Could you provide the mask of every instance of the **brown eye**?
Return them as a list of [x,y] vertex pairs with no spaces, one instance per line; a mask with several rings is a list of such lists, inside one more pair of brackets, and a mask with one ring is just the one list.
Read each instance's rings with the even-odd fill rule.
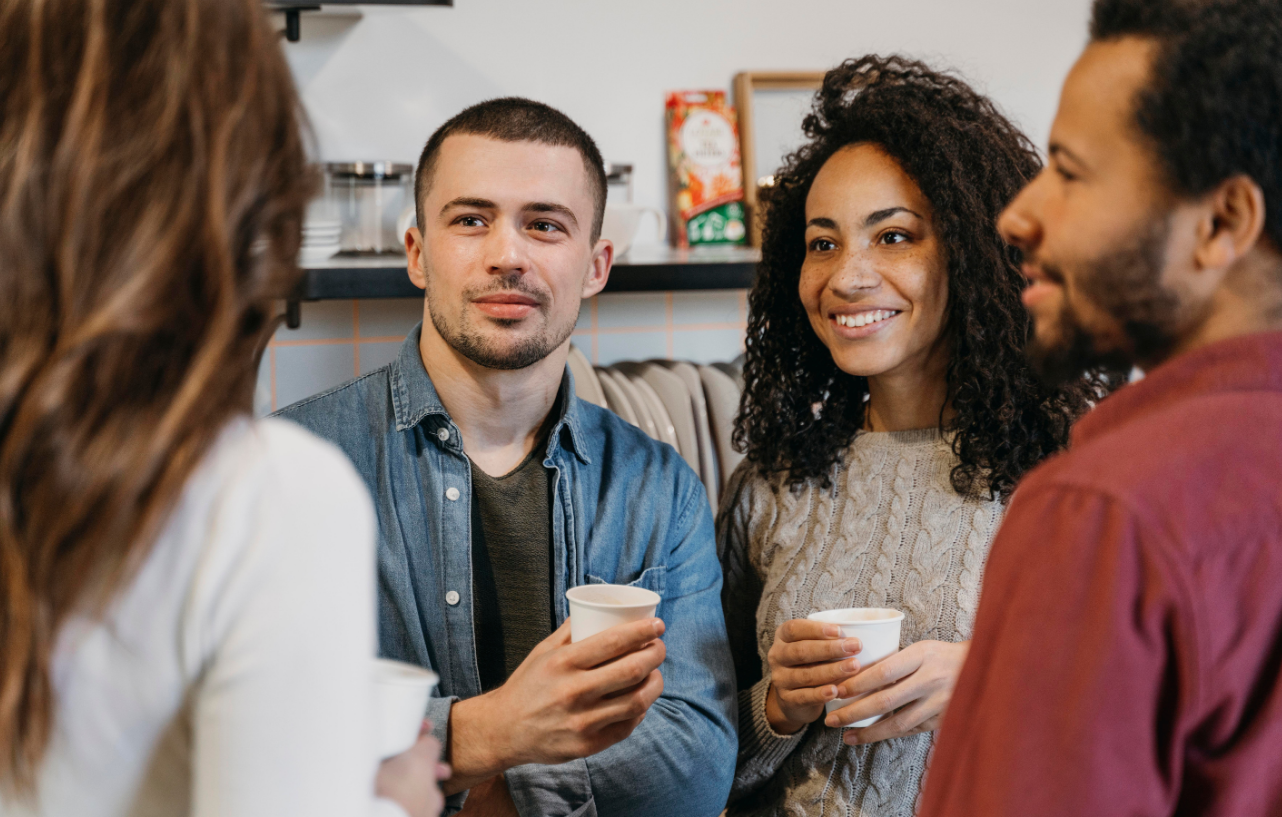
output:
[[895,244],[902,243],[909,240],[909,236],[905,233],[897,231],[889,231],[881,236],[880,243],[885,244]]
[[825,238],[819,238],[814,240],[808,245],[808,249],[812,252],[828,252],[836,248],[836,244]]

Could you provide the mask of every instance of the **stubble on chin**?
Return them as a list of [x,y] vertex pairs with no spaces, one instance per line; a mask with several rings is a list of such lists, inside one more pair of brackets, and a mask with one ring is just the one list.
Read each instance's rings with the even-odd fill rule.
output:
[[[1170,224],[1166,216],[1154,217],[1135,241],[1082,264],[1073,277],[1079,295],[1113,325],[1107,335],[1092,330],[1066,296],[1060,307],[1053,339],[1042,340],[1035,332],[1025,348],[1032,369],[1047,383],[1056,387],[1092,375],[1120,383],[1135,364],[1163,359],[1175,345],[1181,299],[1161,283]],[[1064,268],[1043,262],[1049,276],[1062,282],[1066,279]]]
[[[544,301],[531,317],[519,320],[485,318],[477,325],[468,317],[465,304],[470,303],[471,295],[460,300],[463,305],[454,316],[446,315],[438,300],[434,300],[429,290],[427,297],[428,315],[439,336],[455,351],[477,365],[494,370],[513,371],[527,368],[543,360],[570,337],[575,323],[567,321],[564,326],[551,325],[547,319],[548,311]],[[541,325],[523,337],[519,336],[520,325],[536,322]]]
[[460,319],[457,326],[429,306],[432,321],[438,333],[452,349],[478,365],[490,369],[510,371],[524,369],[545,359],[573,333],[573,323],[563,328],[549,327],[545,321],[542,328],[529,335],[509,339],[504,336],[516,334],[519,325],[530,320],[491,320],[492,327],[475,326],[465,319]]

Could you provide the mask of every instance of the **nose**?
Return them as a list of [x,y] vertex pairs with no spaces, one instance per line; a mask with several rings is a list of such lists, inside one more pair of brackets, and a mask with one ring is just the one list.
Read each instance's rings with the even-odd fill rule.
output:
[[485,265],[488,272],[495,275],[521,274],[529,270],[529,259],[525,250],[524,241],[519,226],[501,219],[488,234],[485,246]]
[[879,287],[883,280],[872,259],[866,254],[858,252],[847,252],[840,267],[829,281],[829,289],[842,298],[851,298],[862,292]]
[[1042,238],[1042,227],[1038,216],[1041,183],[1046,171],[1044,171],[1022,190],[1000,215],[997,224],[997,228],[1003,240],[1027,253],[1039,245]]

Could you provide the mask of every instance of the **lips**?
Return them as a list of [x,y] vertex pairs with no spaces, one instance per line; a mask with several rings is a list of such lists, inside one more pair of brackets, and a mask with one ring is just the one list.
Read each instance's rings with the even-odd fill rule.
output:
[[1026,308],[1033,309],[1040,303],[1061,291],[1061,287],[1046,280],[1035,280],[1021,292],[1021,300]]
[[1062,291],[1064,281],[1062,273],[1058,270],[1027,262],[1021,268],[1022,273],[1029,283],[1021,293],[1021,300],[1025,307],[1031,310],[1047,299],[1055,296]]
[[1057,267],[1049,267],[1026,261],[1021,267],[1021,272],[1031,283],[1048,283],[1062,286],[1065,281],[1062,273]]
[[504,292],[483,296],[472,301],[480,311],[492,317],[507,320],[514,320],[523,318],[539,307],[539,302],[535,299],[528,296],[513,292]]

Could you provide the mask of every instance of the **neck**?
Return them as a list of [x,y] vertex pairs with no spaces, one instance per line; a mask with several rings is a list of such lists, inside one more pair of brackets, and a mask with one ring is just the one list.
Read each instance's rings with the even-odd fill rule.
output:
[[[1215,343],[1246,335],[1282,330],[1282,260],[1255,258],[1234,271],[1213,295],[1199,318],[1177,340],[1163,360]],[[1148,369],[1164,361],[1147,361],[1141,368]]]
[[482,367],[459,353],[442,338],[429,321],[424,321],[420,344],[420,352],[425,368],[442,403],[461,433],[465,453],[484,472],[493,476],[509,473],[526,458],[543,437],[553,419],[550,415],[559,390],[568,352],[568,341],[539,362],[520,370],[499,370]]
[[947,355],[937,349],[930,352],[923,366],[907,367],[868,378],[869,396],[865,420],[865,431],[901,431],[939,427],[941,419],[946,423],[955,414],[948,402],[946,378]]

